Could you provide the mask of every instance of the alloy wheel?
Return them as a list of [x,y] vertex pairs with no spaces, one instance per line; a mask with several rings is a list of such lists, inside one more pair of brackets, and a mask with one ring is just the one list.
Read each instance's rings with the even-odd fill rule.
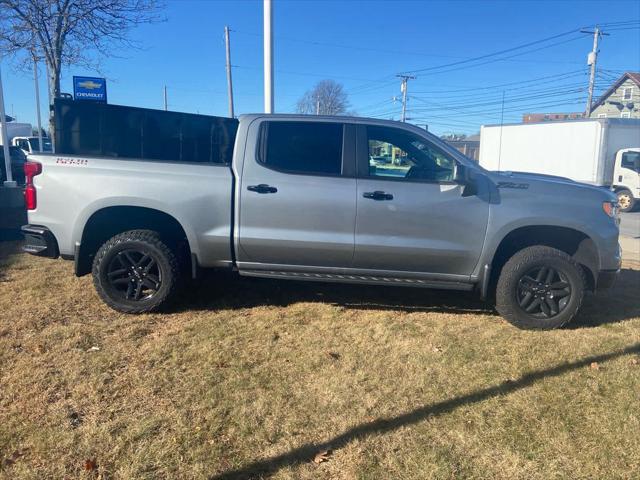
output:
[[137,301],[146,300],[152,298],[160,289],[162,282],[162,273],[157,261],[149,252],[132,249],[126,249],[117,253],[109,263],[106,274],[109,285],[114,292],[123,299]]
[[540,266],[527,271],[518,281],[516,292],[517,301],[521,309],[527,314],[537,318],[552,318],[556,316],[565,309],[571,298],[572,293],[570,284],[567,277],[560,271],[550,266]]

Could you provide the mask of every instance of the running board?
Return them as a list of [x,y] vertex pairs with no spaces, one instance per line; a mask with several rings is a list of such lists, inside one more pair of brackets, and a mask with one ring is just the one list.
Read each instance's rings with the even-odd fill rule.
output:
[[460,290],[470,291],[474,288],[474,284],[460,282],[425,280],[413,278],[403,278],[378,276],[317,273],[264,270],[249,270],[243,269],[239,271],[240,275],[254,277],[308,281],[331,282],[359,284],[367,284],[416,287],[426,288]]

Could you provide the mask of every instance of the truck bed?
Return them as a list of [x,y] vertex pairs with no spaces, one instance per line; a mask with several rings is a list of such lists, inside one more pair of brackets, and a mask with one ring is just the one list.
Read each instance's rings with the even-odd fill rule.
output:
[[102,209],[123,205],[152,209],[171,215],[183,226],[192,251],[196,254],[200,265],[206,267],[223,267],[231,264],[231,211],[233,175],[228,166],[211,164],[89,157],[52,154],[30,155],[29,160],[42,163],[42,174],[34,178],[38,201],[38,209],[29,212],[30,223],[37,225],[46,225],[57,239],[60,255],[73,257],[77,239],[82,238],[82,230],[92,216]]

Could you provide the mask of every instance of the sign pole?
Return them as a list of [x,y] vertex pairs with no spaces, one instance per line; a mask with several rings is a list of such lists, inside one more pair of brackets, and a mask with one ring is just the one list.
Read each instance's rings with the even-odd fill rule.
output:
[[17,183],[13,180],[11,166],[10,150],[8,145],[7,124],[5,110],[3,90],[1,72],[0,70],[0,121],[2,145],[6,170],[6,180],[4,183],[4,187],[15,187]]
[[264,37],[263,41],[264,53],[264,105],[265,113],[273,113],[274,109],[274,93],[273,78],[274,74],[273,61],[273,15],[272,0],[263,0],[263,33]]
[[33,60],[35,92],[36,105],[37,117],[38,137],[39,145],[39,152],[42,153],[43,149],[42,129],[41,124],[40,98],[39,89],[39,84],[38,69],[37,58],[34,52],[33,56]]

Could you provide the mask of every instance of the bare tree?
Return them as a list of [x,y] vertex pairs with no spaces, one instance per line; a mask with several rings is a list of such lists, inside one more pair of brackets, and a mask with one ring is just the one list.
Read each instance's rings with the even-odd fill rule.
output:
[[297,103],[296,107],[297,113],[308,114],[333,115],[345,115],[350,104],[346,93],[342,85],[332,80],[328,79],[317,83],[314,88],[306,92]]
[[[139,24],[152,22],[158,20],[159,0],[0,0],[0,46],[3,54],[13,54],[19,60],[29,61],[34,57],[44,59],[47,69],[49,96],[52,101],[61,95],[60,78],[62,66],[78,65],[96,68],[99,56],[111,56],[115,48],[136,46],[128,37],[131,29]],[[54,128],[51,117],[50,128]]]

